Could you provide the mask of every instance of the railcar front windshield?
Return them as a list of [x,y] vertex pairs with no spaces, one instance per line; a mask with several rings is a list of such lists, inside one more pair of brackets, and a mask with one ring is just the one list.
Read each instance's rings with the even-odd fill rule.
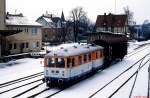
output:
[[53,67],[60,68],[64,68],[65,66],[65,62],[64,58],[49,58],[48,57],[47,62],[48,67]]

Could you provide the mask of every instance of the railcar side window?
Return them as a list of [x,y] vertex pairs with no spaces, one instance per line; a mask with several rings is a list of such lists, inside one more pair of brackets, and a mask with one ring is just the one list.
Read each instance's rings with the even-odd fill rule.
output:
[[91,54],[88,54],[89,61],[91,61]]
[[94,52],[96,53],[96,60],[98,57],[98,51]]
[[55,61],[56,64],[58,64],[58,58],[56,58]]
[[82,56],[79,56],[78,59],[78,64],[81,65],[82,63]]
[[57,58],[55,59],[56,65],[56,67],[60,68],[64,68],[65,66],[65,62],[64,58]]
[[84,54],[84,63],[88,62],[87,61],[87,56],[88,55]]
[[69,58],[67,58],[67,68],[70,68],[71,64],[71,59]]
[[101,50],[97,51],[97,55],[99,59],[100,57],[100,51]]
[[65,62],[63,58],[49,58],[47,61],[48,67],[52,67],[63,68],[65,67]]
[[76,66],[75,65],[75,60],[76,59],[72,58],[72,67]]
[[100,56],[103,57],[103,50],[101,50]]
[[48,61],[47,64],[48,62],[48,67],[55,67],[55,59],[54,58],[50,58],[46,61]]
[[93,52],[92,53],[92,60],[96,60],[96,51],[95,51]]

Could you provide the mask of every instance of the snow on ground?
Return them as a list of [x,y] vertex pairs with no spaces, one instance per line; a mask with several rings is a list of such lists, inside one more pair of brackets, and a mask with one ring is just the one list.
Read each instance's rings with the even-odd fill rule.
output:
[[[53,98],[87,98],[92,94],[111,80],[130,66],[135,63],[135,62],[146,54],[150,52],[150,46],[149,48],[139,52],[133,56],[129,58],[125,58],[122,62],[119,62],[113,65],[101,72],[96,73],[95,75],[91,77],[76,84],[62,92],[52,97]],[[2,83],[19,78],[20,77],[26,76],[37,73],[38,72],[42,72],[43,70],[43,64],[40,64],[40,61],[43,61],[43,58],[36,59],[30,58],[23,58],[25,59],[14,60],[16,61],[11,61],[7,63],[0,63],[0,72],[1,76],[0,79],[0,83]],[[145,95],[147,84],[147,76],[148,78],[147,72],[148,64],[140,70],[137,80],[137,84],[135,86],[135,90],[133,91],[133,98],[134,98],[134,96],[147,96]],[[113,91],[117,89],[118,86],[124,82],[127,78],[131,76],[129,73],[133,73],[137,68],[139,66],[135,66],[130,72],[125,74],[118,79],[118,80],[114,82],[104,89],[100,93],[96,94],[93,98],[107,98]],[[114,95],[113,98],[128,98],[129,93],[134,80],[134,78],[133,77],[121,90],[120,88],[119,92]],[[22,92],[40,83],[42,81],[35,83],[15,90],[11,92],[8,92],[4,94],[0,95],[1,98],[8,98],[15,95],[19,92],[21,91]],[[46,88],[45,83],[37,88],[19,97],[21,98],[25,98]],[[140,45],[147,43],[150,43],[150,41],[146,41],[148,42],[130,42],[129,48],[130,52],[132,51]],[[38,96],[37,98],[42,98],[47,96],[59,90],[57,89],[51,89],[47,91],[46,91]],[[60,49],[60,47],[70,47],[70,45],[68,45],[64,44],[57,47],[47,47],[48,50]],[[5,90],[11,88],[11,86],[9,87],[4,89],[0,89],[4,91]],[[17,84],[14,85],[17,86],[23,84],[24,83],[19,83]],[[27,81],[24,82],[25,83],[27,83]],[[28,81],[29,83],[31,80]],[[76,44],[75,42],[74,45]]]
[[150,40],[146,41],[140,41],[142,42],[134,41],[129,41],[128,44],[128,53],[129,53],[136,50],[137,49],[143,45],[150,44]]
[[[140,97],[145,96],[147,96],[148,84],[148,71],[149,63],[147,63],[139,72],[137,78],[135,86],[133,91],[132,96],[131,98],[134,98],[136,96],[142,96]],[[115,98],[119,98],[120,96],[124,96],[124,98],[128,98],[130,93],[131,88],[133,84],[133,82],[135,78],[135,76],[128,82],[130,83],[128,83],[117,93],[116,94],[114,97]]]
[[0,63],[0,66],[4,66],[0,68],[0,73],[1,75],[0,80],[0,84],[8,81],[16,79],[22,77],[26,76],[40,72],[44,71],[43,70],[43,64],[39,63],[44,60],[43,59],[43,58],[36,59],[32,58],[22,58],[24,59],[19,59],[14,61],[10,61],[6,63]]
[[10,89],[18,86],[24,85],[24,84],[32,82],[37,80],[43,78],[43,76],[40,76],[38,77],[24,81],[11,85],[6,87],[0,88],[0,92],[2,92]]
[[[9,92],[3,93],[5,94],[0,95],[1,98],[13,98],[11,97],[16,96],[20,91],[20,93],[26,91],[24,90],[28,90],[28,89],[33,87],[41,83],[41,81],[35,83],[34,84],[25,86],[11,91],[11,93]],[[20,96],[20,98],[25,98],[27,97]]]
[[[140,53],[140,52],[132,57],[129,58],[124,60],[123,61],[111,66],[103,71],[98,73],[95,75],[91,77],[86,80],[82,81],[79,83],[70,88],[69,88],[65,91],[51,98],[62,98],[62,96],[65,96],[65,98],[87,98],[92,94],[102,87],[107,83],[130,66],[135,63],[135,62],[146,54],[150,52],[150,46],[149,49],[146,50]],[[103,88],[102,93],[100,93],[96,94],[93,98],[108,98],[108,97],[116,88],[122,84],[127,77],[130,77],[130,74],[127,73],[122,77],[119,78],[119,80],[115,81],[116,82],[110,85],[104,89]],[[112,97],[115,98],[127,98],[129,97],[125,97],[120,93],[118,97]],[[134,73],[133,72],[137,66],[131,70],[130,73]],[[141,96],[143,96],[142,92],[141,91]],[[129,88],[125,89],[128,90],[129,90]],[[145,82],[145,80],[142,81]],[[129,82],[132,83],[134,82]]]

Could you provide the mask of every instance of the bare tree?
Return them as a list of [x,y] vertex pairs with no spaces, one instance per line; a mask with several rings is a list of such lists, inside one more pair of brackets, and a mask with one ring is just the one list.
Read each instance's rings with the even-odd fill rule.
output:
[[81,17],[86,16],[86,12],[84,11],[82,7],[77,7],[73,9],[72,9],[71,13],[70,17],[71,15],[71,20],[73,21],[74,27],[74,38],[75,36],[74,40],[75,38],[75,43],[78,39],[79,27],[79,23],[81,19]]
[[128,21],[128,25],[131,26],[136,24],[134,20],[133,15],[134,13],[130,10],[128,6],[123,8],[124,10],[124,12],[127,16]]

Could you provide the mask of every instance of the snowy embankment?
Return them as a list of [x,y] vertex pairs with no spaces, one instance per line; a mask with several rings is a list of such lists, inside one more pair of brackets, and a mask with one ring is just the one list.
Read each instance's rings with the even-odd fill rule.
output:
[[[0,63],[0,73],[2,76],[0,78],[0,84],[8,81],[16,79],[30,75],[40,72],[42,72],[44,68],[42,67],[44,66],[43,61],[45,59],[41,58],[37,59],[31,58],[25,58],[23,59],[13,60],[6,63]],[[78,43],[75,43],[71,44],[64,44],[56,46],[48,46],[44,48],[47,49],[49,51],[59,49],[62,47],[69,47],[77,44]],[[43,54],[46,52],[43,51],[38,53]],[[41,63],[42,61],[42,65]]]
[[128,44],[128,53],[129,53],[138,49],[139,48],[140,48],[148,44],[150,44],[150,40],[146,41],[140,41],[142,42],[134,41],[129,41]]
[[[113,79],[118,75],[129,67],[145,55],[150,52],[150,46],[146,45],[147,48],[128,58],[123,59],[123,61],[117,63],[102,71],[97,73],[93,76],[76,84],[60,93],[52,97],[53,98],[87,98],[95,92]],[[43,64],[39,63],[44,60],[43,59],[43,58],[36,59],[28,58],[23,58],[25,59],[14,60],[16,61],[11,61],[7,63],[0,63],[1,68],[0,69],[0,73],[1,75],[0,79],[0,83],[3,83],[12,80],[22,77],[23,77],[43,71]],[[92,97],[95,98],[108,98],[108,96],[118,88],[127,78],[131,76],[131,74],[135,72],[135,71],[138,67],[138,65],[134,67],[132,67],[134,68],[128,72],[130,73],[126,73],[115,81],[106,87],[101,91],[94,96]],[[146,96],[146,91],[148,75],[148,71],[147,71],[149,64],[148,64],[142,68],[139,73],[135,87],[135,90],[133,91],[133,98],[134,98],[134,96]],[[112,97],[115,98],[128,98],[130,90],[134,80],[134,78],[133,78],[121,89]],[[2,94],[0,97],[5,98],[9,98],[7,97],[13,96],[40,83],[41,83],[41,81],[34,84],[26,86],[22,88],[14,90],[14,91]],[[46,88],[45,84],[44,84],[29,92],[19,97],[21,98],[25,98]],[[137,48],[140,45],[150,43],[150,41],[146,41],[148,42],[138,42],[130,43],[129,48],[130,53],[131,51],[137,51],[133,49]],[[42,98],[47,96],[59,90],[56,89],[51,89],[44,92],[35,98]],[[57,47],[47,47],[47,51],[48,50],[60,49],[62,47],[70,47],[69,43],[68,45],[61,45]],[[34,80],[33,78],[33,80],[25,81],[23,82],[29,82]],[[150,56],[143,61],[145,62]],[[11,86],[8,88],[4,88],[7,89],[11,88]],[[37,79],[39,78],[34,79],[36,80]],[[20,84],[15,84],[18,85]]]
[[[107,83],[109,82],[133,64],[141,58],[146,54],[150,52],[150,46],[149,48],[141,52],[140,52],[133,56],[129,58],[125,59],[121,62],[118,62],[118,63],[111,66],[103,71],[98,73],[91,77],[75,85],[70,88],[69,88],[65,91],[51,98],[62,98],[62,96],[65,96],[65,98],[87,98],[95,92],[102,87]],[[117,79],[118,80],[114,82],[106,87],[101,91],[91,98],[108,98],[112,93],[113,92],[129,77],[131,76],[131,72],[132,73],[136,70],[138,66],[135,66],[132,70],[128,71],[130,72],[125,74],[124,75]],[[131,79],[124,88],[120,90],[117,94],[112,97],[115,98],[128,98],[129,96],[129,92],[131,89],[131,85],[133,85],[133,79]],[[138,92],[137,89],[134,92],[133,96],[146,96],[144,91],[141,92],[142,89],[145,90],[145,86],[140,84],[141,81],[146,85],[147,85],[147,78],[139,77],[141,76],[139,74],[138,79],[138,80],[142,80],[140,81],[138,81],[139,84],[136,84],[136,88],[141,88]],[[140,74],[145,73],[146,75],[148,73],[147,69],[148,65],[146,65],[140,72]],[[148,75],[144,76],[146,77]],[[122,92],[125,91],[127,92]]]
[[30,75],[40,72],[42,72],[44,68],[43,69],[43,64],[39,63],[42,61],[43,63],[43,58],[36,59],[30,58],[26,58],[22,59],[19,59],[14,61],[10,61],[6,63],[0,63],[0,66],[4,66],[1,68],[0,69],[0,73],[1,75],[0,80],[0,84],[2,83],[16,79]]

